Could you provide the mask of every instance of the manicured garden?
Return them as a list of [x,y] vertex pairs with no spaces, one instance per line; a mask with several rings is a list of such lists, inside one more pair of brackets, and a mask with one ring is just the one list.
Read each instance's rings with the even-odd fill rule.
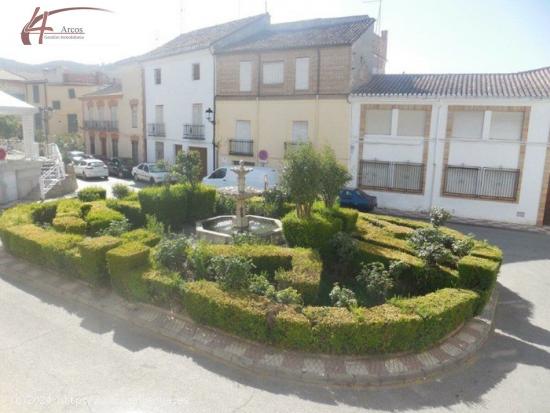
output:
[[[327,153],[320,161],[312,151],[304,150],[290,156],[283,180],[284,191],[274,190],[252,200],[249,207],[254,213],[282,218],[286,246],[270,245],[248,236],[235,236],[233,244],[217,245],[196,241],[188,232],[197,220],[232,211],[231,200],[216,194],[215,190],[189,180],[175,185],[145,188],[137,194],[122,188],[116,190],[117,199],[105,199],[105,193],[93,188],[79,193],[79,198],[20,205],[5,211],[0,217],[0,237],[7,251],[16,256],[98,285],[108,286],[126,298],[184,311],[196,321],[246,338],[294,350],[346,354],[374,354],[416,351],[429,347],[445,337],[482,310],[494,287],[502,258],[501,250],[444,226],[447,216],[445,210],[433,209],[430,223],[339,208],[334,203],[340,182],[322,182],[315,188],[314,177],[328,175],[314,168],[338,168]],[[331,174],[346,182],[348,176],[340,169]],[[304,185],[314,188],[308,195],[303,189]]]

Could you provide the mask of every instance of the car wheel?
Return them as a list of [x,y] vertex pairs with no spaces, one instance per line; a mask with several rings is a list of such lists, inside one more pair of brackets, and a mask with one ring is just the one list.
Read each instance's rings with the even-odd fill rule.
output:
[[133,174],[133,179],[136,183],[138,180],[137,174]]
[[155,182],[154,178],[150,178],[150,179],[149,181],[152,186],[153,184],[154,186]]

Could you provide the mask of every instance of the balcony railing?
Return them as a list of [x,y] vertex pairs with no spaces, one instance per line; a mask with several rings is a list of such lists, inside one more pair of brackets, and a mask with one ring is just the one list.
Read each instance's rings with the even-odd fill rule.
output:
[[84,123],[84,128],[87,129],[91,129],[103,131],[118,131],[118,121],[109,120],[105,121],[105,120],[101,121],[97,120],[85,120]]
[[303,145],[307,145],[309,143],[306,141],[302,142],[290,141],[286,141],[285,143],[284,141],[284,146],[285,154],[286,154],[295,149],[298,148]]
[[164,137],[166,136],[165,131],[165,124],[163,123],[149,123],[148,126],[148,134],[149,136],[158,137]]
[[253,156],[253,140],[249,139],[229,139],[229,155],[236,155]]
[[203,140],[204,140],[204,125],[194,124],[184,124],[184,131],[183,135],[184,139]]

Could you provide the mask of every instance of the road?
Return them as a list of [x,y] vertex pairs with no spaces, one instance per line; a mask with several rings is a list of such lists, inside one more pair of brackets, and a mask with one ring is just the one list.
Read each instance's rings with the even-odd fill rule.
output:
[[438,379],[404,387],[377,389],[332,388],[297,384],[255,376],[211,361],[132,328],[88,308],[10,283],[0,277],[0,412],[260,412],[340,412],[375,411],[385,412],[418,411],[441,412],[550,412],[550,236],[487,228],[456,226],[499,245],[504,249],[506,260],[499,279],[500,301],[497,310],[495,331],[475,361]]

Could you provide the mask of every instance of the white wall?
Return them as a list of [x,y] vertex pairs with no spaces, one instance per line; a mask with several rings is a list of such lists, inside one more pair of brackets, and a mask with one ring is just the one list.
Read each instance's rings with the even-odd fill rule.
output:
[[[202,104],[204,112],[209,107],[214,109],[214,59],[208,48],[175,56],[144,62],[144,74],[146,117],[146,123],[155,123],[155,105],[164,105],[164,120],[166,132],[166,138],[148,136],[148,162],[155,162],[155,141],[162,140],[165,144],[165,160],[173,163],[175,156],[175,144],[183,145],[184,149],[190,146],[199,146],[208,148],[208,172],[213,169],[212,145],[213,139],[213,125],[203,117],[205,140],[183,140],[183,124],[192,124],[192,104],[197,103]],[[193,63],[200,63],[200,80],[192,80],[192,67]],[[157,67],[161,69],[162,81],[160,85],[155,84],[154,71]]]
[[[546,148],[548,144],[550,124],[550,100],[520,99],[515,100],[503,99],[412,99],[368,98],[352,97],[352,146],[357,144],[359,138],[363,138],[363,154],[354,154],[350,162],[350,169],[354,178],[354,186],[357,181],[357,163],[359,155],[362,159],[375,159],[390,161],[410,161],[417,162],[421,157],[421,141],[416,142],[414,138],[359,136],[360,114],[360,104],[431,104],[433,109],[430,133],[426,180],[424,194],[420,195],[368,190],[372,194],[377,196],[379,207],[392,208],[413,211],[425,211],[434,206],[441,206],[451,211],[455,216],[534,225],[536,223],[542,185]],[[517,106],[531,106],[531,112],[521,186],[517,203],[441,196],[443,173],[442,169],[446,132],[448,105]],[[517,168],[521,143],[517,142],[493,141],[489,139],[470,141],[463,139],[453,139],[450,146],[449,164],[457,165],[512,168]]]

